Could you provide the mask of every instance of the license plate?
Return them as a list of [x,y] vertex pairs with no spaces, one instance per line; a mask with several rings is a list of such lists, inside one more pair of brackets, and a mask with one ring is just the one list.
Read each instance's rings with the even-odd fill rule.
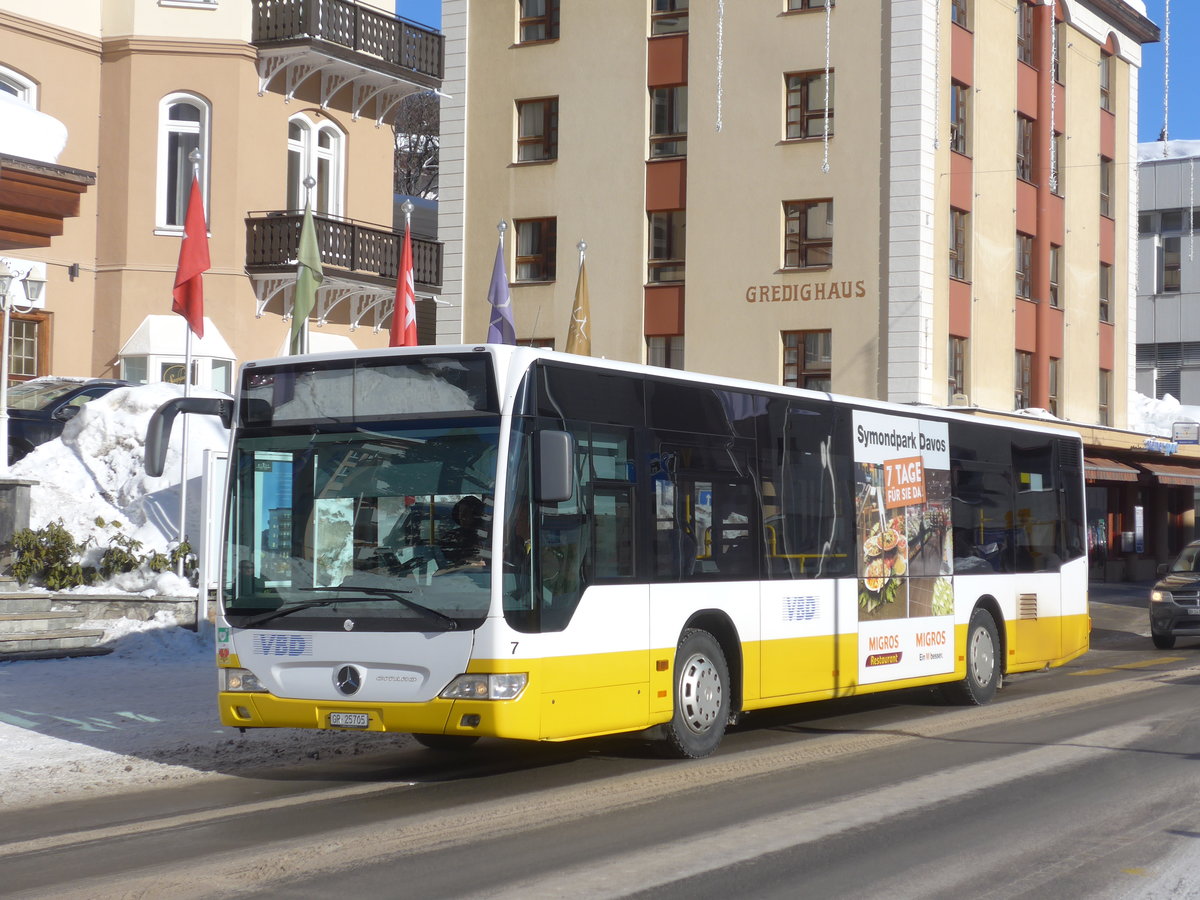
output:
[[1189,615],[1200,615],[1200,608],[1190,608],[1186,610]]
[[369,726],[370,718],[368,713],[330,713],[330,727],[353,728],[366,728]]

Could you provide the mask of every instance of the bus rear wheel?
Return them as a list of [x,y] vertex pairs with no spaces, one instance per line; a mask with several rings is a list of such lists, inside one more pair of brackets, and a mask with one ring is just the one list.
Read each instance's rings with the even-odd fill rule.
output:
[[965,705],[981,705],[990,701],[998,690],[1001,678],[1000,643],[996,624],[991,614],[983,608],[976,608],[972,613],[968,627],[965,655],[966,659],[966,676],[962,681],[945,685],[942,690],[949,701]]
[[480,739],[476,736],[466,735],[424,734],[414,733],[412,736],[416,742],[429,749],[441,751],[463,751],[468,749]]
[[686,629],[681,636],[675,658],[674,681],[674,714],[666,729],[666,739],[662,748],[666,755],[675,758],[702,758],[713,753],[722,739],[729,716],[729,672],[724,654],[717,640],[708,632],[697,629]]

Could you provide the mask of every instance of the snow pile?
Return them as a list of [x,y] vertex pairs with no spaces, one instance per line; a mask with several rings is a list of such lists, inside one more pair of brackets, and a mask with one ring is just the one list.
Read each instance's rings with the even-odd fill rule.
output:
[[1168,436],[1172,435],[1172,425],[1178,422],[1189,423],[1200,423],[1200,406],[1185,406],[1169,394],[1159,400],[1140,394],[1133,394],[1129,410],[1129,430],[1149,435]]
[[[163,403],[182,394],[181,386],[159,384],[119,389],[84,405],[78,414],[66,424],[61,438],[42,445],[10,468],[10,476],[38,481],[31,489],[30,528],[38,529],[59,520],[75,540],[89,544],[84,563],[92,566],[115,533],[141,541],[140,555],[155,551],[165,554],[178,542],[179,487],[182,471],[182,416],[175,419],[163,476],[151,479],[144,471],[144,449],[147,423],[152,413]],[[228,432],[214,416],[188,416],[188,488],[198,490],[206,450],[225,450],[228,445]],[[194,596],[195,589],[172,573],[130,573],[85,590]],[[193,494],[188,507],[199,507]]]

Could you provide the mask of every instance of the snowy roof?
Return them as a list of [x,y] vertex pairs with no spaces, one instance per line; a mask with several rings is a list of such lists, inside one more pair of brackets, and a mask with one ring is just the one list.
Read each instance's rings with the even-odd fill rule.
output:
[[13,95],[0,91],[0,154],[4,154],[43,162],[56,163],[59,155],[65,147],[68,133],[65,125],[57,119],[35,109]]
[[1138,143],[1137,154],[1139,163],[1153,162],[1166,159],[1184,159],[1196,157],[1200,157],[1200,140],[1169,140],[1144,143]]

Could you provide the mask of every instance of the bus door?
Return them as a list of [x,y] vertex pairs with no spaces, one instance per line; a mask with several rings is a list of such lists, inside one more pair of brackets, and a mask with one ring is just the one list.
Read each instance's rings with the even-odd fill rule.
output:
[[771,402],[766,431],[759,439],[759,466],[764,513],[763,526],[766,569],[762,586],[760,673],[763,698],[835,690],[854,684],[856,677],[857,588],[853,576],[855,572],[853,494],[854,471],[848,443],[849,431],[846,412],[806,400],[779,398]]

